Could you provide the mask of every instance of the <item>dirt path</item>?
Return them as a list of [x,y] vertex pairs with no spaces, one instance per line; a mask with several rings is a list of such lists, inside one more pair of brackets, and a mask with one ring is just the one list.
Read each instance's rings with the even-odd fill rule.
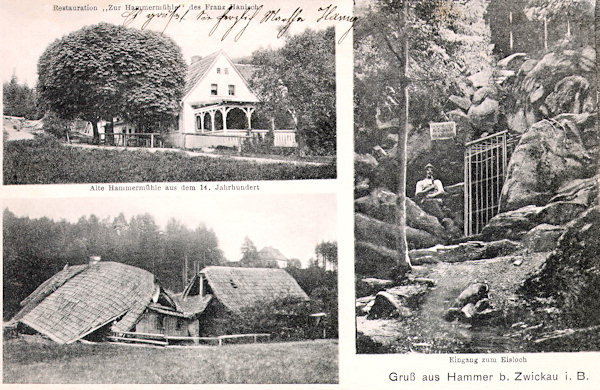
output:
[[32,132],[35,128],[39,121],[35,121],[27,120],[23,118],[4,116],[3,121],[3,130],[7,133],[7,137],[6,141],[26,140],[35,138]]
[[281,159],[264,158],[256,157],[239,156],[223,155],[211,153],[190,151],[177,149],[165,148],[150,148],[134,147],[112,146],[93,145],[85,144],[64,144],[73,147],[92,149],[128,150],[138,150],[153,153],[161,152],[164,153],[183,153],[191,157],[204,157],[220,159],[218,158],[252,162],[263,164],[288,164],[298,166],[323,166],[329,163],[316,162],[300,161]]
[[[436,286],[430,290],[416,315],[407,322],[394,319],[384,320],[368,320],[364,317],[357,317],[357,330],[369,336],[374,340],[388,346],[408,345],[411,350],[423,352],[439,352],[439,348],[460,344],[469,345],[470,349],[481,352],[511,350],[510,341],[503,336],[499,329],[491,328],[473,329],[468,325],[457,322],[448,322],[443,319],[444,314],[461,292],[473,282],[487,282],[490,288],[489,298],[493,307],[500,309],[505,308],[516,300],[515,292],[531,273],[537,270],[543,263],[548,253],[500,257],[492,259],[462,262],[463,263],[441,263],[414,267],[413,272],[415,276],[430,278],[436,281]],[[520,258],[522,262],[518,267],[512,263]]]

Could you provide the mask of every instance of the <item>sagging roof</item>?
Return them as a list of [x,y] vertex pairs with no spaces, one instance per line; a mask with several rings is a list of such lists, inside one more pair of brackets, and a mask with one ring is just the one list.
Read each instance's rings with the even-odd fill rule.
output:
[[116,320],[111,329],[117,331],[128,331],[135,323],[159,290],[152,273],[132,266],[114,262],[99,262],[94,264],[72,266],[61,271],[38,287],[32,294],[23,301],[24,307],[14,318],[58,343],[71,343]]
[[239,312],[244,308],[249,307],[261,302],[268,302],[283,298],[296,298],[302,300],[309,300],[308,296],[293,278],[284,269],[268,268],[251,268],[211,266],[205,268],[200,272],[206,279],[215,297],[228,309],[234,312]]
[[208,294],[203,296],[197,295],[193,296],[188,294],[185,298],[182,298],[183,293],[182,293],[178,295],[177,294],[176,299],[178,310],[187,315],[194,315],[202,313],[206,308],[212,299],[212,295]]

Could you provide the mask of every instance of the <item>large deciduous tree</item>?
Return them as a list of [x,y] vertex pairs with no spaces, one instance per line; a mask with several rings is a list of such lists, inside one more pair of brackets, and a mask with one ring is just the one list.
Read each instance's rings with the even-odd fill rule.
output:
[[335,154],[336,146],[335,76],[335,39],[333,27],[322,31],[307,30],[300,34],[288,37],[284,46],[276,50],[260,50],[254,53],[251,61],[258,69],[249,82],[259,97],[263,111],[276,119],[286,112],[298,133],[300,148],[304,147],[314,154]]
[[142,31],[105,23],[85,27],[55,41],[49,45],[38,61],[38,92],[45,107],[68,119],[80,118],[92,122],[95,142],[99,138],[97,122],[101,120],[112,121],[115,116],[131,122],[146,130],[164,129],[172,122],[179,111],[179,104],[185,82],[186,66],[179,47],[172,39],[158,33],[146,30]]
[[404,275],[411,267],[406,238],[406,187],[407,137],[410,126],[416,129],[424,127],[427,122],[444,119],[444,102],[451,93],[459,90],[467,75],[477,71],[488,65],[490,51],[488,30],[482,18],[486,8],[485,0],[464,1],[440,0],[409,1],[405,0],[376,0],[360,11],[362,23],[357,26],[355,33],[355,86],[356,126],[373,129],[378,121],[398,118],[398,141],[396,157],[396,176],[397,188],[396,223],[400,228],[396,239],[398,276]]

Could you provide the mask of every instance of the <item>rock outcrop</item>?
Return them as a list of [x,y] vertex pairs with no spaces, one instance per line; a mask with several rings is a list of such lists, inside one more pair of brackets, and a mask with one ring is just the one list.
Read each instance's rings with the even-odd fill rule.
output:
[[502,211],[508,211],[517,209],[526,205],[542,205],[547,203],[557,192],[560,187],[575,179],[587,178],[595,174],[594,169],[595,161],[583,144],[581,134],[576,124],[564,116],[557,119],[540,121],[534,125],[523,135],[510,160],[500,202]]
[[600,324],[600,269],[600,211],[597,206],[588,210],[566,226],[566,230],[561,236],[555,249],[551,254],[540,271],[525,282],[520,292],[526,297],[533,300],[539,297],[547,297],[565,324],[575,327],[583,327]]

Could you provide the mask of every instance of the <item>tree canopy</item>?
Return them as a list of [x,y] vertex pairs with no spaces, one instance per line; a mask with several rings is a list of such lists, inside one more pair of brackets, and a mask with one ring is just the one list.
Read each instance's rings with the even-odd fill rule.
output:
[[251,61],[258,69],[250,80],[250,84],[260,99],[260,109],[264,115],[275,118],[276,125],[293,125],[298,132],[299,144],[313,154],[335,154],[336,147],[335,72],[335,39],[333,27],[322,31],[307,30],[300,34],[287,37],[285,45],[277,50],[259,50],[253,53]]
[[25,84],[19,84],[15,75],[13,75],[10,81],[3,83],[3,111],[4,115],[23,117],[27,119],[39,119],[39,112],[37,108],[37,99],[34,90]]
[[184,286],[182,278],[183,268],[187,263],[191,277],[195,265],[201,269],[205,266],[221,264],[224,260],[222,252],[218,246],[218,240],[213,230],[201,224],[192,230],[174,219],[169,221],[163,232],[150,214],[135,215],[128,220],[121,214],[113,219],[100,219],[94,215],[81,217],[75,224],[65,221],[54,221],[47,218],[33,219],[16,216],[6,208],[4,212],[3,259],[4,319],[12,316],[19,308],[19,302],[47,279],[63,268],[67,264],[85,264],[92,255],[102,256],[102,261],[115,261],[138,267],[154,273],[163,286],[174,291],[182,291]]
[[460,90],[468,75],[487,67],[491,50],[489,43],[489,30],[482,19],[487,5],[485,0],[462,1],[434,0],[413,1],[403,0],[376,0],[360,10],[362,23],[357,26],[355,34],[355,119],[356,139],[370,137],[377,133],[379,121],[398,120],[398,139],[394,171],[397,179],[396,223],[399,227],[396,239],[397,257],[397,276],[402,278],[410,267],[406,237],[406,191],[407,137],[410,126],[417,131],[423,131],[428,122],[445,119],[444,105],[448,96]]
[[80,118],[91,122],[94,127],[94,138],[98,138],[97,121],[102,120],[112,121],[116,117],[132,122],[145,129],[152,130],[163,129],[171,123],[179,111],[179,103],[184,89],[186,68],[180,49],[172,39],[158,33],[147,30],[143,31],[105,23],[81,28],[55,41],[48,46],[38,61],[38,93],[46,108],[56,112],[65,119]]

